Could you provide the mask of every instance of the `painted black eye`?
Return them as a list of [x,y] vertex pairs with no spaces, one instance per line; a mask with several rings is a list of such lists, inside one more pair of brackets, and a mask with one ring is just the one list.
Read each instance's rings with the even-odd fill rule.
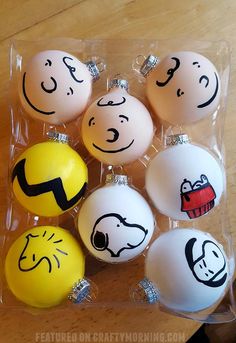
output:
[[88,124],[90,126],[95,125],[95,118],[93,117],[91,117]]
[[70,92],[67,92],[67,95],[73,95],[74,92],[72,88],[70,86],[69,88]]
[[47,63],[46,61],[45,66],[51,66],[52,64],[51,60],[47,59]]
[[177,95],[178,99],[181,95],[184,95],[184,93],[185,92],[181,91],[180,87],[177,91]]
[[179,88],[177,91],[177,97],[179,97],[183,95],[185,93]]
[[200,66],[199,62],[196,61],[191,64],[198,66],[196,67],[200,68]]
[[[119,115],[120,118],[124,118],[128,123],[129,119],[127,116],[123,115]],[[122,119],[121,122],[122,123],[125,121]]]
[[32,259],[34,262],[35,260],[35,254],[33,254]]
[[118,224],[115,226],[120,227],[120,225]]

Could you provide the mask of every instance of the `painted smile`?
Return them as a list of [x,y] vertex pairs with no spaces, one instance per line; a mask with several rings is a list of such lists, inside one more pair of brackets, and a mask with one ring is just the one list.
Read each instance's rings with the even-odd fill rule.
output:
[[30,100],[29,99],[26,93],[25,84],[26,71],[23,76],[23,80],[22,84],[23,90],[23,94],[27,102],[30,106],[31,107],[36,111],[43,114],[47,115],[51,115],[55,113],[55,111],[45,111],[41,110],[34,106]]
[[216,87],[214,92],[211,98],[205,102],[197,106],[199,108],[203,108],[211,104],[214,100],[218,92],[219,87],[219,83],[218,78],[216,74],[217,73],[213,73],[215,74],[216,82]]
[[106,150],[99,147],[95,144],[93,142],[93,145],[96,149],[101,151],[105,153],[114,153],[121,152],[127,149],[134,143],[134,139],[133,139],[130,144],[125,147],[119,149],[113,150]]

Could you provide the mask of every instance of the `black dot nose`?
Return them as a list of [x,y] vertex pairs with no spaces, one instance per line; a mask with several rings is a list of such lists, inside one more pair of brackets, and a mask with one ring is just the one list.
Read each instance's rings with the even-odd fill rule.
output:
[[119,132],[114,128],[110,128],[106,130],[109,132],[112,132],[113,133],[113,137],[112,139],[108,139],[105,141],[112,143],[118,140],[119,136]]
[[107,242],[106,235],[104,233],[97,231],[96,231],[95,235],[93,237],[93,247],[94,245],[95,249],[100,250],[105,250],[107,246]]

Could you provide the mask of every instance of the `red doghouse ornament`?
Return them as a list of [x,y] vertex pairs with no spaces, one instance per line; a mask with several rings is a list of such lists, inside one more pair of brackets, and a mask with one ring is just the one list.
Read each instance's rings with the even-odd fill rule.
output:
[[197,218],[207,213],[219,204],[220,199],[224,189],[224,168],[216,158],[206,149],[195,144],[190,144],[188,136],[183,133],[178,135],[172,135],[168,137],[166,142],[167,148],[156,155],[149,165],[146,172],[146,189],[155,206],[160,212],[173,219],[180,220],[189,220]]

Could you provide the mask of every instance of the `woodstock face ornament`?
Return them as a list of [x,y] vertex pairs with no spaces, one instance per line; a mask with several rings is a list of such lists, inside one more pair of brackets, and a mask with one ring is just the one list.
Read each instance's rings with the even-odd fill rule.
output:
[[90,252],[96,257],[101,260],[112,263],[120,263],[134,258],[142,252],[150,241],[154,228],[154,218],[150,208],[145,199],[136,191],[127,185],[127,176],[117,175],[108,175],[105,186],[98,189],[87,198],[81,207],[78,218],[78,228],[82,241]]
[[40,226],[28,230],[21,235],[11,246],[7,254],[5,262],[5,272],[8,285],[11,290],[16,297],[23,302],[31,306],[42,308],[52,307],[58,305],[68,297],[75,302],[79,302],[83,300],[88,292],[88,284],[84,278],[85,260],[81,249],[77,241],[68,231],[59,227],[45,226]]
[[146,301],[150,302],[154,299],[158,300],[167,307],[176,311],[193,312],[200,311],[215,304],[224,295],[229,279],[229,268],[228,259],[221,244],[214,239],[210,234],[194,229],[181,228],[168,231],[157,238],[151,245],[146,258],[145,265],[145,271],[146,279],[138,285],[145,286]]
[[156,155],[149,164],[146,171],[145,180],[145,184],[148,194],[156,208],[163,214],[175,220],[192,220],[208,213],[219,204],[224,188],[224,171],[223,167],[211,153],[202,147],[190,143],[188,136],[184,134],[168,136],[166,141],[167,147]]
[[95,101],[87,110],[83,118],[82,125],[82,136],[85,146],[92,155],[100,161],[110,165],[118,165],[128,163],[137,159],[143,155],[151,144],[154,130],[152,120],[148,111],[142,103],[134,97],[127,93],[128,85],[127,80],[115,79],[111,81],[109,92]]
[[86,107],[92,91],[92,81],[99,78],[99,71],[95,63],[91,62],[85,64],[81,62],[74,56],[63,51],[55,50],[47,50],[38,53],[30,60],[22,72],[22,77],[19,89],[19,94],[21,103],[25,111],[32,117],[51,124],[56,124],[60,125],[67,122],[74,120]]
[[160,61],[155,56],[151,55],[146,59],[140,70],[143,75],[147,78],[146,89],[147,96],[155,112],[161,119],[173,124],[185,124],[195,122],[216,111],[220,100],[220,92],[221,88],[219,75],[214,65],[205,57],[197,53],[189,51],[182,51],[180,52],[173,52]]

